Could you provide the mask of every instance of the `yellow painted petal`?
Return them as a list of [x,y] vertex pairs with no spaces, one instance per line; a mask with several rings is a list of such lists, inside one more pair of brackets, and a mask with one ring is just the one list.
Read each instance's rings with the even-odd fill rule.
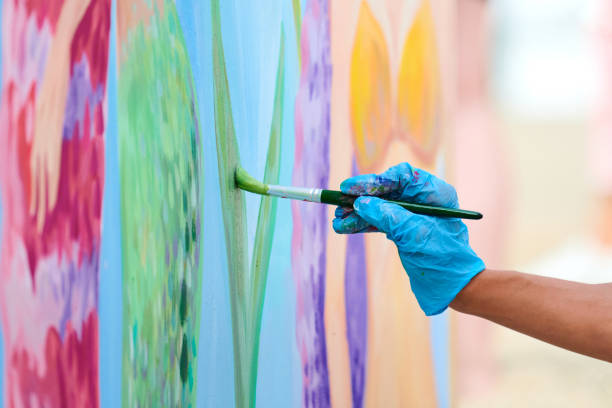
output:
[[415,141],[418,147],[426,152],[431,150],[437,137],[440,108],[440,79],[438,53],[436,43],[434,22],[429,1],[424,0],[415,15],[414,21],[405,39],[398,79],[398,94],[399,128],[401,137],[408,137]]
[[390,83],[389,54],[382,30],[366,2],[362,1],[360,9],[350,64],[350,121],[356,156],[360,170],[364,171],[372,167],[382,156],[391,136],[390,132],[391,120],[391,94]]

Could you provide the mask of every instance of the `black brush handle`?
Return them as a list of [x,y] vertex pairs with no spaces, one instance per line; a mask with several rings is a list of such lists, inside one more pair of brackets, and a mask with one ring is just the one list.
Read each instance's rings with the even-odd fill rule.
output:
[[[478,212],[466,210],[442,207],[391,200],[385,200],[386,201],[398,205],[416,214],[441,217],[452,218],[472,219],[477,220],[483,218],[482,214]],[[353,207],[353,204],[357,196],[346,195],[339,191],[331,190],[322,190],[321,197],[321,203],[336,205],[344,207]]]

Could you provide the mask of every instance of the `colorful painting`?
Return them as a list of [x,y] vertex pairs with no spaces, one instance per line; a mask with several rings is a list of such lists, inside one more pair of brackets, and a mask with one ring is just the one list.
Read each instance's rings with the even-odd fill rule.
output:
[[40,2],[39,1],[3,1],[2,44],[3,59],[0,152],[3,215],[0,281],[4,367],[3,399],[6,406],[99,406],[98,376],[98,291],[102,197],[104,186],[106,83],[110,20],[110,0]]
[[452,6],[443,0],[379,1],[297,0],[282,2],[136,0],[44,1],[6,0],[2,3],[1,218],[0,291],[2,366],[0,400],[5,406],[199,406],[276,407],[448,406],[450,402],[449,320],[446,314],[429,320],[418,308],[392,244],[378,233],[339,237],[331,230],[332,207],[258,196],[236,189],[233,172],[238,164],[265,183],[336,188],[343,179],[357,173],[381,171],[401,160],[441,173],[449,156],[445,141],[453,67],[449,52]]
[[[406,161],[439,174],[443,172],[447,156],[443,137],[449,99],[444,97],[450,86],[447,68],[453,63],[447,51],[450,34],[441,29],[451,16],[452,3],[424,0],[403,2],[389,1],[335,1],[330,3],[332,80],[331,103],[331,120],[329,184],[337,186],[347,176],[358,173],[382,172],[395,163]],[[332,406],[341,406],[350,400],[356,406],[447,406],[449,402],[448,320],[446,314],[429,320],[422,315],[412,295],[394,246],[382,234],[367,234],[347,237],[331,234],[327,243],[326,313],[325,326],[330,338],[327,349]],[[334,208],[327,208],[327,219],[333,217]]]
[[124,406],[183,406],[195,403],[195,382],[199,328],[201,276],[202,192],[201,137],[191,71],[180,25],[173,1],[162,1],[151,4],[145,2],[117,1],[118,35],[118,85],[119,153],[121,194],[123,274],[123,305],[122,398]]

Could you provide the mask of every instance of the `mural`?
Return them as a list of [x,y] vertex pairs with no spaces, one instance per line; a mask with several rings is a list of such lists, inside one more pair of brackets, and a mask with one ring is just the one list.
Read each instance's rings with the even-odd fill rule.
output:
[[[451,85],[448,69],[453,66],[448,50],[449,34],[439,27],[448,27],[454,6],[448,2],[424,1],[397,2],[393,1],[335,1],[330,4],[332,77],[330,157],[329,184],[337,186],[348,174],[382,172],[395,163],[406,161],[441,174],[447,157],[443,136],[450,98],[443,98]],[[448,323],[445,315],[432,319],[424,318],[417,307],[393,245],[378,233],[346,237],[331,234],[327,243],[326,310],[326,333],[331,333],[327,348],[332,406],[341,406],[351,400],[354,406],[445,406],[449,404],[448,375]],[[327,208],[327,219],[332,218],[334,209]]]
[[279,2],[137,0],[44,1],[6,0],[2,3],[1,205],[2,242],[0,281],[3,348],[0,400],[7,406],[91,406],[121,404],[125,406],[448,406],[450,402],[449,323],[446,315],[430,319],[421,315],[393,246],[380,233],[340,236],[331,231],[332,207],[260,197],[235,189],[233,173],[238,164],[264,182],[333,188],[351,174],[381,171],[402,160],[442,174],[449,155],[446,143],[453,61],[449,53],[453,4],[442,0],[380,1],[310,0]]
[[[296,337],[303,372],[302,403],[303,407],[330,407],[329,374],[324,316],[325,308],[326,245],[329,227],[325,207],[297,202],[291,202],[294,223],[291,252],[293,273],[296,289]],[[329,168],[330,104],[332,72],[330,42],[329,0],[307,1],[301,25],[301,64],[299,85],[295,103],[295,149],[292,185],[328,187]]]

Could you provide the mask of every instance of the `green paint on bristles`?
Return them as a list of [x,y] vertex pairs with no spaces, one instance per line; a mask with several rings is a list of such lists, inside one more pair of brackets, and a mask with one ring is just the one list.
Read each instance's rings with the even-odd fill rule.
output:
[[246,170],[239,166],[235,169],[235,178],[236,184],[240,189],[261,195],[267,195],[269,187],[265,184],[257,180],[250,175]]

